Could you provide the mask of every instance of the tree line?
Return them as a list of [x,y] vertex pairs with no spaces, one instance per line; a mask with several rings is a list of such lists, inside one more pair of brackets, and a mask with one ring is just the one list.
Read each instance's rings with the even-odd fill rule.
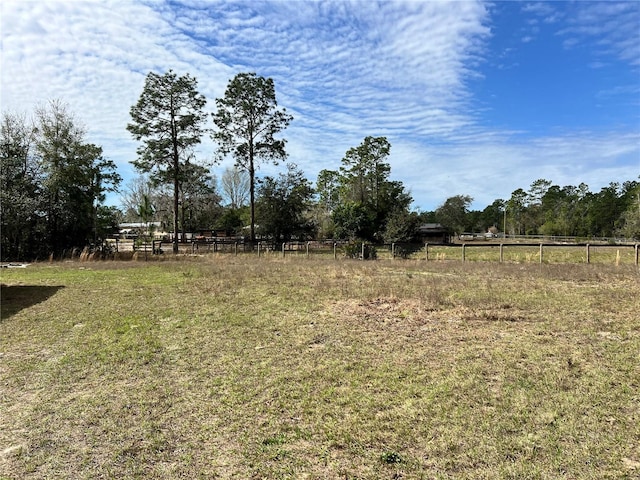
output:
[[499,231],[511,235],[536,235],[590,238],[598,237],[605,238],[617,237],[632,240],[640,240],[640,182],[635,180],[626,181],[622,183],[612,182],[598,192],[591,192],[586,184],[559,186],[546,179],[538,179],[533,182],[527,191],[521,188],[514,191],[509,199],[498,199],[481,211],[468,209],[473,199],[469,196],[459,195],[449,198],[430,216],[434,220],[439,221],[455,232],[474,232]]
[[[273,79],[242,72],[230,80],[223,96],[215,100],[215,111],[206,112],[206,98],[198,92],[197,80],[188,74],[179,76],[170,70],[164,74],[148,73],[139,99],[130,109],[131,120],[125,127],[139,144],[133,165],[140,174],[120,190],[121,179],[113,162],[104,158],[102,147],[86,142],[86,131],[62,103],[54,100],[44,107],[37,107],[31,120],[20,114],[2,113],[0,160],[1,252],[3,260],[25,260],[60,255],[71,249],[99,245],[124,221],[163,221],[173,233],[173,252],[186,232],[216,229],[247,237],[247,241],[268,240],[276,243],[295,239],[328,238],[388,242],[415,241],[420,224],[439,223],[453,235],[468,232],[504,231],[509,234],[532,234],[640,238],[640,182],[612,183],[595,194],[584,184],[560,187],[545,179],[536,180],[528,190],[516,189],[508,200],[498,199],[481,211],[469,209],[473,199],[465,194],[448,198],[434,212],[411,211],[412,196],[402,183],[391,179],[389,159],[391,145],[386,137],[365,137],[360,145],[348,149],[336,170],[321,170],[314,185],[293,162],[287,162],[286,139],[279,137],[293,119],[286,109],[278,107]],[[217,145],[211,162],[196,158],[195,148],[207,134]],[[286,163],[283,171],[275,176],[258,177],[259,167],[264,163]],[[106,192],[121,191],[122,209],[104,206]],[[219,180],[210,169],[226,157],[234,160],[234,166],[226,169]]]
[[62,103],[53,100],[47,107],[38,107],[30,121],[24,115],[3,113],[0,135],[0,173],[1,241],[0,245],[2,260],[27,260],[47,258],[51,254],[59,254],[68,249],[97,243],[111,231],[116,212],[103,204],[107,192],[115,190],[121,181],[113,162],[105,158],[101,147],[86,141],[86,132]]

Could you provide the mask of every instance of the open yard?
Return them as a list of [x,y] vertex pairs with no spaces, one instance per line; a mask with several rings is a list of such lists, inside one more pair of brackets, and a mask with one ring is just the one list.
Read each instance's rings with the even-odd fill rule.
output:
[[634,264],[557,264],[400,260],[368,262],[299,257],[213,256],[146,262],[74,262],[33,264],[24,269],[3,269],[0,332],[0,479],[78,478],[365,479],[619,479],[640,477],[640,272]]

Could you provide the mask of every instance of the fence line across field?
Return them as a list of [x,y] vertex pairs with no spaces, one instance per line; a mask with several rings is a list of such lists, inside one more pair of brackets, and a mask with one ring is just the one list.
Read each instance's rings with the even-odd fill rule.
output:
[[[588,244],[568,244],[546,243],[511,243],[489,244],[465,243],[454,245],[431,245],[427,243],[424,247],[425,260],[434,260],[429,256],[431,248],[431,253],[440,249],[453,249],[460,248],[461,252],[460,257],[463,262],[468,261],[467,251],[473,249],[486,250],[499,249],[499,254],[498,261],[501,263],[505,261],[505,250],[535,249],[537,258],[539,263],[544,263],[545,259],[545,254],[555,250],[569,250],[578,251],[582,250],[584,253],[584,263],[592,263],[593,255],[600,251],[607,250],[615,250],[615,264],[621,263],[620,251],[629,253],[633,257],[633,262],[637,267],[639,264],[639,258],[640,244],[620,244],[616,245]],[[559,263],[577,263],[568,261]]]
[[[576,258],[576,252],[581,252],[578,259],[568,260],[569,254],[565,254],[565,261],[558,261],[554,263],[592,263],[606,251],[610,257],[615,248],[615,256],[611,260],[617,264],[631,262],[639,266],[640,243],[631,244],[549,243],[469,243],[451,244],[429,243],[420,244],[398,243],[379,245],[362,242],[357,244],[359,255],[350,257],[363,259],[368,258],[364,249],[372,247],[379,253],[378,257],[391,259],[404,258],[422,259],[428,261],[446,260],[477,261],[497,261],[501,263],[508,261],[506,252],[517,252],[514,261],[521,261],[520,255],[524,255],[527,262],[537,261],[541,263],[557,257],[556,251],[571,251]],[[182,245],[182,253],[200,254],[205,253],[230,253],[235,255],[253,253],[259,257],[267,255],[304,255],[308,257],[314,254],[331,254],[336,259],[344,254],[345,248],[350,242],[326,241],[287,242],[275,244],[271,242],[250,242],[214,239],[213,241],[193,241]],[[118,242],[115,247],[117,251],[149,251],[155,254],[163,253],[162,242],[156,240],[148,243]],[[483,251],[485,255],[481,258],[471,252]],[[492,254],[497,250],[498,254]]]

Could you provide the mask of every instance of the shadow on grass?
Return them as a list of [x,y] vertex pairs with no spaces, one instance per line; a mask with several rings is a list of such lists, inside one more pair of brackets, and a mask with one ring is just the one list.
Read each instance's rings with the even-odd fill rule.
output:
[[9,286],[2,284],[0,287],[0,321],[4,321],[18,312],[23,309],[44,301],[53,296],[56,292],[65,286]]

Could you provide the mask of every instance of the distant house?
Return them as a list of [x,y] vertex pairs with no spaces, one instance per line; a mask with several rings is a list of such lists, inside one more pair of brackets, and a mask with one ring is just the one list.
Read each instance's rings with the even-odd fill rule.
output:
[[166,234],[162,230],[162,222],[131,222],[129,223],[121,223],[118,225],[120,238],[136,238],[143,235],[148,235],[149,231],[153,229],[155,236]]
[[417,235],[423,243],[427,243],[442,244],[449,243],[449,235],[447,229],[438,223],[427,223],[418,227]]

